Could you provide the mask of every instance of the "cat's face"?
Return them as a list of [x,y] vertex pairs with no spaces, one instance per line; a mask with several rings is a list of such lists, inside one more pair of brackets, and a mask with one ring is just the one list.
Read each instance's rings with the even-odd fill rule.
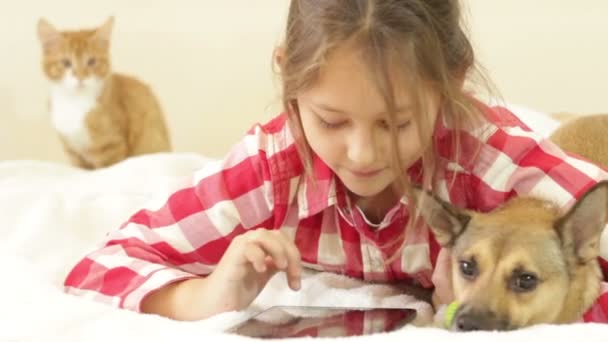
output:
[[110,73],[110,64],[109,55],[110,37],[114,18],[110,18],[105,24],[96,29],[75,31],[66,31],[60,32],[45,20],[41,19],[38,24],[38,36],[43,48],[43,54],[42,67],[48,79],[55,84],[72,91],[85,91],[97,88]]

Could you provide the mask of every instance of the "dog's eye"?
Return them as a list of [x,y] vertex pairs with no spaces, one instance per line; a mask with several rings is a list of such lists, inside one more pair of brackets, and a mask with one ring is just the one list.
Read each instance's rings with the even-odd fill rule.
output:
[[469,261],[465,260],[461,260],[459,263],[460,271],[463,276],[468,279],[473,279],[477,276],[478,272],[477,264],[476,264],[475,260],[471,260]]
[[519,292],[528,292],[534,290],[537,286],[539,282],[537,277],[533,274],[527,273],[523,273],[517,275],[513,278],[511,286],[514,291]]

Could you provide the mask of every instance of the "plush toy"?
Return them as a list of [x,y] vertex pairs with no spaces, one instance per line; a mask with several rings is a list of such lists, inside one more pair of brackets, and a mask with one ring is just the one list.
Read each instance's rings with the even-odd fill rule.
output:
[[448,305],[445,311],[445,326],[448,330],[452,326],[454,318],[459,306],[458,302],[454,301]]

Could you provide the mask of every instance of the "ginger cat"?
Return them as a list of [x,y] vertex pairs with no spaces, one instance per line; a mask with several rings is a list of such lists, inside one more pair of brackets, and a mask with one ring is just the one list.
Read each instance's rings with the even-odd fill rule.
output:
[[67,154],[74,165],[87,169],[94,169],[106,167],[132,156],[150,153],[171,151],[168,132],[161,107],[156,97],[148,86],[136,79],[112,72],[110,66],[109,46],[113,22],[112,16],[100,27],[95,29],[74,31],[59,31],[44,19],[38,21],[38,37],[42,45],[43,55],[42,67],[51,84],[50,111],[54,128],[58,132]]

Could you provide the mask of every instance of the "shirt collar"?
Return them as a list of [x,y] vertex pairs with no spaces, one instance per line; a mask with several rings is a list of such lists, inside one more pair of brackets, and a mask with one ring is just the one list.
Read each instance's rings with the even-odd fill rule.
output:
[[307,174],[303,176],[303,180],[298,189],[297,195],[298,205],[298,216],[300,219],[312,216],[322,211],[331,206],[338,204],[345,204],[347,200],[344,186],[331,169],[312,151],[312,175]]

